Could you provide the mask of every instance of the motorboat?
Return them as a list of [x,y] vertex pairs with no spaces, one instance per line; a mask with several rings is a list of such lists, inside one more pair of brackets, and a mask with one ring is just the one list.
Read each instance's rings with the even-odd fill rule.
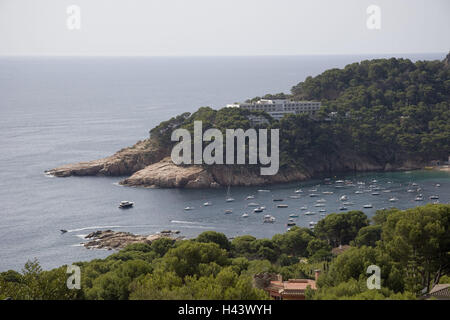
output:
[[323,191],[322,194],[329,195],[333,194],[335,192],[329,191]]
[[231,209],[226,209],[225,212],[225,214],[230,214],[234,211]]
[[129,201],[121,201],[119,205],[119,208],[124,209],[133,207],[134,203]]
[[289,198],[294,199],[300,199],[300,196],[298,195],[292,195],[290,196],[289,197]]
[[311,197],[316,197],[320,195],[313,193],[312,193],[308,195]]
[[264,189],[260,189],[256,191],[260,192],[270,192],[270,190]]
[[278,203],[277,208],[288,208],[288,205],[286,204],[279,204]]
[[347,201],[348,199],[349,198],[345,195],[344,195],[340,197],[340,201]]
[[301,207],[300,210],[307,210],[307,207],[305,206],[303,207]]
[[292,213],[294,214],[290,214],[289,217],[294,218],[299,217],[299,214]]
[[348,210],[348,208],[344,206],[343,206],[339,208],[340,211],[344,211]]
[[321,209],[320,208],[319,212],[323,213],[327,211],[325,209]]
[[294,193],[302,193],[304,192],[300,189],[298,189],[294,191],[296,192]]
[[424,199],[422,195],[420,195],[416,196],[417,197],[413,200],[418,201],[423,201]]
[[398,201],[398,198],[394,197],[393,197],[389,199],[390,202],[394,202]]
[[363,208],[373,208],[372,204],[365,204],[367,205],[363,205]]
[[184,208],[184,210],[189,211],[189,210],[193,210],[195,208],[193,207],[188,206]]
[[263,219],[263,223],[274,223],[276,219],[274,219],[276,218],[270,215],[265,215]]
[[252,203],[248,203],[247,206],[252,207],[256,207],[260,205],[258,203],[250,202]]
[[255,208],[254,211],[253,209],[254,213],[259,213],[263,212],[264,208],[263,210],[261,207],[257,207],[259,208]]
[[232,202],[236,199],[229,197],[227,199],[226,197],[226,202]]
[[210,206],[213,204],[210,202],[206,202],[202,205],[206,206]]
[[325,203],[326,201],[326,200],[322,198],[323,199],[316,200],[317,203]]
[[439,199],[439,195],[433,195],[429,197],[429,198],[433,200],[434,199]]
[[249,214],[245,213],[241,215],[243,216],[241,217],[245,218],[249,217]]
[[280,198],[274,198],[273,201],[276,202],[280,202],[285,200],[281,198]]
[[380,195],[380,192],[373,192],[370,194],[375,195]]
[[250,195],[246,197],[246,200],[254,199],[256,197],[254,195]]
[[305,211],[305,215],[315,215],[316,213],[311,211],[307,211],[306,213]]
[[363,194],[363,191],[358,190],[354,192],[356,193],[354,194]]
[[313,206],[316,207],[323,207],[326,205],[322,203],[317,203]]
[[296,226],[296,223],[292,221],[289,221],[287,224],[288,227]]

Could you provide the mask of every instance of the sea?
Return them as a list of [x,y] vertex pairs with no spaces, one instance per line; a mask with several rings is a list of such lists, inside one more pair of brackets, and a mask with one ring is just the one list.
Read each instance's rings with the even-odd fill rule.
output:
[[[225,202],[226,189],[197,190],[132,188],[119,186],[120,177],[79,177],[57,178],[45,175],[44,171],[65,164],[102,158],[149,136],[149,130],[161,122],[184,112],[193,112],[202,106],[221,108],[227,104],[270,93],[289,92],[291,87],[309,76],[315,76],[330,68],[341,68],[350,63],[373,58],[405,57],[414,60],[444,59],[445,53],[428,54],[303,56],[207,57],[0,57],[0,271],[21,270],[25,262],[36,258],[44,269],[108,256],[112,251],[87,249],[81,245],[85,235],[96,230],[110,229],[142,234],[156,233],[162,230],[179,230],[181,236],[191,238],[206,230],[222,232],[231,237],[249,234],[261,238],[284,232],[291,214],[299,214],[293,221],[300,226],[308,226],[332,212],[344,212],[339,209],[344,205],[349,210],[362,210],[370,217],[378,209],[394,206],[403,209],[435,201],[428,198],[437,194],[441,203],[450,202],[450,173],[434,171],[419,171],[358,174],[330,177],[330,181],[318,180],[259,187],[237,187],[230,190],[235,202]],[[127,210],[117,209],[121,200],[134,201],[134,208]],[[267,207],[263,213],[254,213],[248,202]],[[275,216],[275,223],[262,223],[265,214]],[[340,199],[344,194],[348,197],[346,206]],[[423,201],[415,201],[418,194],[423,194]],[[289,207],[278,209],[280,203]],[[395,203],[388,200],[394,197],[398,199]],[[204,206],[204,202],[211,202],[212,206]],[[69,230],[63,235],[59,229]],[[311,192],[319,196],[310,197]],[[373,208],[362,208],[370,204]],[[254,199],[246,200],[252,194]],[[183,210],[188,206],[194,209]],[[283,201],[273,202],[275,198]]]

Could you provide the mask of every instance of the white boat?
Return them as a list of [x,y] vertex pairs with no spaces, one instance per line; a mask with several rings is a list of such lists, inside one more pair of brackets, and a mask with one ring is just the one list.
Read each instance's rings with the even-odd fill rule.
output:
[[325,203],[326,201],[326,200],[322,198],[323,199],[316,200],[317,203]]
[[213,204],[210,202],[206,202],[202,205],[206,206],[210,206]]
[[256,197],[254,195],[250,195],[246,197],[246,200],[254,199]]
[[354,205],[354,203],[349,201],[341,203],[345,206],[348,205]]
[[316,213],[311,211],[307,211],[306,213],[305,211],[305,215],[315,215]]
[[298,189],[294,191],[296,192],[294,193],[302,193],[304,192],[300,189]]
[[195,207],[190,207],[188,206],[184,208],[184,210],[189,211],[189,210],[193,210],[194,208]]
[[261,207],[257,207],[259,208],[255,208],[254,211],[253,209],[254,213],[259,213],[263,212],[264,208],[263,210]]
[[245,213],[241,215],[243,216],[241,217],[245,218],[249,217],[249,214]]
[[324,209],[321,209],[318,211],[322,213],[325,212],[327,211]]
[[260,209],[265,210],[267,208],[264,206],[260,206]]
[[232,202],[236,199],[229,197],[231,198],[226,198],[226,202]]
[[439,195],[433,195],[429,197],[429,198],[433,200],[434,199],[439,199]]
[[270,192],[270,190],[264,189],[260,189],[256,191],[260,192]]
[[347,201],[348,199],[349,198],[345,195],[344,195],[340,197],[340,201]]
[[231,209],[226,209],[225,212],[225,214],[230,214],[234,211]]
[[316,207],[323,207],[326,205],[322,203],[317,203],[313,206]]
[[438,182],[435,186],[436,187],[440,187],[441,186]]
[[408,189],[407,192],[409,193],[413,193],[417,191],[417,190],[412,189]]
[[308,195],[311,197],[316,197],[320,195],[316,194],[313,193]]
[[277,208],[288,208],[288,205],[286,204],[279,204],[278,203]]
[[321,193],[328,195],[334,194],[334,192],[330,191],[325,191]]
[[290,214],[289,217],[294,218],[299,217],[299,214],[297,214],[293,213],[295,214]]
[[317,192],[317,189],[309,189],[311,190],[307,190],[310,192]]
[[335,183],[338,184],[344,183],[344,181],[342,180],[336,180]]
[[235,199],[231,197],[230,189],[230,185],[229,184],[227,191],[227,195],[225,200],[227,201],[225,202],[233,202]]
[[303,207],[301,207],[300,210],[307,210],[307,207],[305,206]]
[[398,198],[394,197],[393,197],[389,199],[390,202],[394,202],[398,201]]
[[289,198],[294,199],[300,199],[300,196],[298,195],[292,195],[290,196],[289,197]]
[[359,190],[355,191],[355,194],[362,194],[363,192]]
[[119,204],[119,208],[123,209],[130,208],[134,205],[134,203],[129,201],[121,201]]
[[411,185],[415,187],[419,186],[418,185],[417,183],[412,183]]
[[274,219],[276,218],[270,215],[265,215],[263,219],[263,223],[274,223],[276,219]]
[[384,193],[389,193],[392,191],[388,189],[387,190],[383,190]]
[[413,200],[418,201],[423,201],[424,200],[422,196],[418,195],[420,196],[418,196]]
[[370,194],[375,195],[380,195],[380,193],[378,192],[373,192]]
[[362,207],[364,208],[373,208],[372,204],[367,204]]
[[250,202],[252,203],[248,203],[247,206],[252,207],[256,207],[260,205],[258,203]]

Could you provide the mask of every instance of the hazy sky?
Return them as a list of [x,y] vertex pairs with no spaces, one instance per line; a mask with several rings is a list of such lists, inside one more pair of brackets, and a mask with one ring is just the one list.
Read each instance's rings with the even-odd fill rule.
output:
[[[0,0],[0,55],[150,55],[154,56],[177,55],[283,55],[316,54],[399,53],[449,52],[450,48],[450,0],[228,0]],[[366,27],[368,16],[365,9],[372,4],[381,7],[381,30],[371,30]],[[77,5],[81,10],[81,30],[69,30],[66,24],[68,17],[66,10],[69,5]]]

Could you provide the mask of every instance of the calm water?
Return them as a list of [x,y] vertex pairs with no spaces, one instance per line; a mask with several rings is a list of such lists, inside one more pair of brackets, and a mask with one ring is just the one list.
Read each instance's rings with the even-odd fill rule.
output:
[[[79,245],[82,236],[96,229],[110,228],[138,233],[151,233],[166,229],[177,229],[185,236],[194,236],[205,230],[217,230],[231,236],[251,234],[261,238],[285,231],[289,213],[300,212],[300,207],[307,206],[309,211],[319,212],[313,203],[322,197],[327,200],[324,208],[329,212],[336,211],[341,205],[338,200],[339,195],[346,194],[354,204],[348,209],[361,209],[364,204],[372,204],[374,208],[365,210],[370,216],[376,209],[393,205],[387,200],[394,195],[400,200],[394,206],[405,208],[416,205],[415,194],[406,192],[409,183],[418,182],[427,201],[429,195],[439,193],[441,202],[450,202],[450,177],[447,173],[425,172],[372,174],[345,178],[353,180],[356,186],[336,188],[319,181],[270,187],[272,193],[259,193],[256,188],[233,188],[232,195],[237,201],[228,204],[224,202],[225,190],[173,190],[128,188],[117,186],[118,178],[77,177],[65,178],[51,178],[44,175],[44,170],[68,163],[103,157],[148,136],[148,130],[160,122],[185,111],[194,111],[201,106],[221,107],[228,103],[271,92],[289,91],[290,87],[310,75],[315,75],[333,67],[342,67],[346,64],[375,56],[302,56],[296,57],[172,58],[0,58],[0,192],[2,207],[0,214],[0,271],[21,268],[27,259],[37,257],[44,268],[109,255],[107,251],[85,249]],[[251,212],[244,197],[254,193],[256,202],[267,207],[267,212],[278,218],[274,224],[261,224],[263,214],[250,214],[249,218],[241,218],[242,213]],[[369,192],[354,194],[355,190],[367,190],[372,179],[378,179],[377,185],[393,192],[374,196]],[[124,211],[117,209],[118,202],[125,199],[136,202],[135,208]],[[305,225],[322,217],[318,214],[310,216],[301,215],[297,221],[297,225]],[[289,209],[276,209],[271,197],[284,197]],[[442,59],[444,53],[418,56],[404,55],[412,59]],[[298,199],[289,198],[299,186],[305,193]],[[321,196],[311,199],[307,190],[316,188]],[[204,201],[211,201],[214,206],[202,207]],[[63,228],[70,231],[62,236],[58,230]],[[196,210],[184,211],[184,206],[193,206]],[[223,214],[228,207],[235,211],[228,215]],[[326,190],[333,190],[333,195],[323,195]],[[366,181],[367,185],[357,185],[356,181]],[[440,189],[434,186],[439,181]]]

